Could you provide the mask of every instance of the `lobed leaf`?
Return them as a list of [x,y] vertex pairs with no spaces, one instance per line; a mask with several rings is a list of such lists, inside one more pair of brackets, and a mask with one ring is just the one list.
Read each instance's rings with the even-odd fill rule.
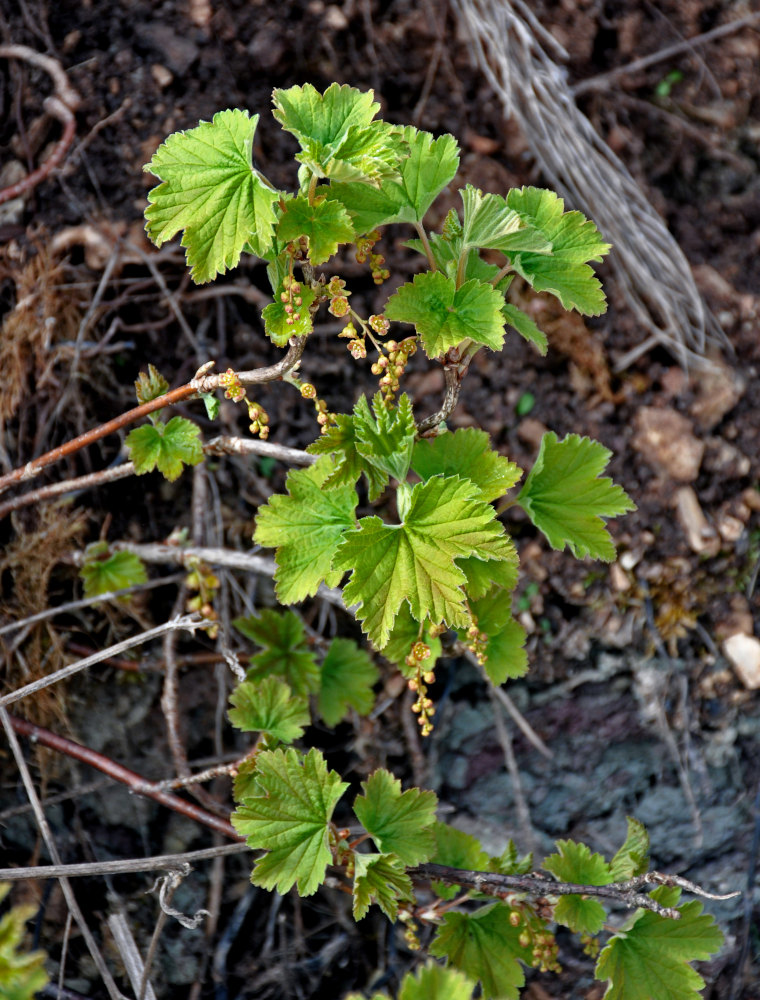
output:
[[[416,431],[411,402],[407,394],[402,394],[397,406],[387,407],[381,395],[377,393],[373,399],[371,414],[366,396],[362,396],[354,407],[354,426],[356,449],[365,461],[386,476],[392,476],[401,483],[405,480],[409,470]],[[370,493],[370,500],[377,498]]]
[[[681,915],[679,921],[664,917],[648,910],[638,910],[610,940],[599,956],[595,971],[596,978],[608,983],[604,1000],[698,1000],[705,982],[689,963],[698,960],[706,960],[719,950],[723,942],[723,935],[711,915],[703,914],[703,905],[696,900],[677,907]],[[675,907],[681,896],[678,888],[660,887],[649,894],[663,906]]]
[[355,920],[360,921],[365,916],[373,902],[378,904],[383,913],[392,921],[397,920],[399,900],[412,900],[414,896],[411,880],[401,860],[392,854],[362,854],[356,853],[354,857],[355,871],[353,893],[353,915]]
[[253,138],[259,117],[240,110],[227,110],[215,114],[211,123],[202,121],[196,128],[174,133],[162,144],[144,169],[163,181],[149,193],[146,213],[146,232],[158,247],[184,229],[182,242],[194,282],[203,283],[237,265],[243,251],[248,245],[257,256],[266,257],[270,250],[275,219],[274,205],[280,196],[251,165]]
[[307,642],[302,620],[295,612],[264,609],[259,616],[250,616],[233,620],[233,626],[264,649],[251,657],[246,679],[253,680],[275,676],[283,678],[299,697],[318,691],[320,681],[320,674],[313,651]]
[[134,429],[127,435],[125,443],[135,467],[135,475],[143,475],[157,468],[168,481],[175,481],[182,472],[184,465],[196,465],[204,458],[200,437],[200,428],[191,421],[177,415],[166,423],[158,421]]
[[513,209],[502,196],[491,193],[486,194],[468,183],[460,192],[463,204],[463,217],[461,239],[461,248],[465,250],[486,248],[500,251],[511,256],[515,252],[530,251],[534,254],[552,254],[552,245],[545,233],[537,229],[526,220],[526,215],[522,215]]
[[625,842],[613,857],[610,863],[610,871],[614,882],[626,880],[645,873],[648,869],[649,857],[649,836],[643,824],[639,821],[632,817],[627,817],[627,834]]
[[107,543],[103,542],[88,547],[85,553],[85,562],[78,574],[84,583],[84,596],[90,598],[102,594],[127,588],[147,582],[147,573],[144,564],[136,554],[126,551],[116,552],[104,558],[100,557],[108,551]]
[[265,733],[284,743],[290,743],[301,737],[310,720],[307,698],[293,695],[290,687],[276,677],[266,677],[256,683],[248,680],[237,685],[230,694],[230,701],[233,706],[228,713],[229,720],[235,727],[243,731]]
[[[274,293],[274,301],[265,306],[261,313],[267,335],[276,346],[283,347],[287,345],[291,337],[309,335],[313,329],[313,317],[310,307],[316,296],[315,290],[302,283],[299,295],[302,301],[301,306],[294,310],[293,314],[286,312],[285,306],[290,303],[283,301],[282,296],[285,292],[284,285],[280,283]],[[296,312],[299,318],[293,319]]]
[[255,781],[258,794],[245,796],[231,817],[231,822],[252,849],[263,848],[269,852],[256,861],[251,877],[253,883],[267,889],[274,889],[283,894],[296,884],[300,896],[312,895],[324,880],[326,868],[331,860],[329,845],[329,826],[335,806],[348,786],[336,772],[328,770],[321,751],[313,749],[305,756],[292,749],[260,752],[256,759]]
[[517,465],[490,448],[490,437],[484,431],[474,428],[462,428],[453,432],[443,433],[432,439],[420,439],[414,446],[411,467],[424,481],[437,474],[454,475],[469,479],[477,488],[483,501],[492,501],[504,495],[521,477],[522,471]]
[[385,769],[378,769],[362,785],[364,794],[356,797],[353,812],[383,854],[393,853],[407,866],[413,866],[428,860],[434,850],[433,828],[437,798],[434,792],[412,788],[402,793],[400,781]]
[[510,924],[510,907],[502,903],[495,903],[469,914],[454,912],[446,913],[430,947],[431,954],[447,958],[447,963],[462,971],[470,978],[481,982],[484,996],[497,1000],[516,1000],[525,981],[521,963],[531,964],[531,947],[522,947],[519,942],[521,928]]
[[361,715],[366,715],[371,711],[375,700],[373,688],[379,677],[379,672],[366,652],[350,639],[334,638],[331,643],[322,665],[318,701],[319,712],[327,725],[334,728],[348,713],[349,707],[353,707]]
[[564,212],[564,202],[552,191],[530,187],[511,190],[507,196],[507,205],[519,214],[524,221],[542,233],[551,243],[552,251],[550,256],[521,252],[510,255],[513,268],[538,291],[548,291],[555,295],[566,309],[575,309],[585,315],[599,315],[606,310],[606,300],[600,283],[587,261],[600,262],[611,246],[604,242],[596,226],[581,213],[576,211]]
[[[553,874],[561,881],[585,885],[606,885],[613,881],[609,865],[600,854],[591,852],[587,845],[567,840],[556,841],[558,852],[544,860],[542,867]],[[606,911],[598,900],[583,897],[579,895],[562,896],[555,907],[554,919],[576,932],[596,935],[602,928],[606,918]]]
[[[446,865],[454,868],[478,871],[488,871],[489,860],[480,843],[475,837],[443,822],[436,822],[434,826],[435,844],[435,852],[430,860],[434,864]],[[458,886],[435,881],[430,886],[438,896],[445,900],[453,899],[460,891]]]
[[426,965],[418,969],[416,974],[408,973],[403,978],[399,993],[399,1000],[471,1000],[475,986],[474,982],[470,980],[462,973],[455,969],[442,966],[430,960]]
[[504,338],[503,295],[489,283],[474,279],[469,280],[457,288],[455,280],[439,272],[428,271],[415,276],[412,282],[404,284],[390,297],[386,305],[385,314],[389,319],[414,324],[428,357],[437,358],[467,339],[500,351]]
[[254,537],[255,543],[276,548],[277,569],[275,579],[278,600],[284,604],[295,603],[315,594],[323,580],[330,586],[337,585],[342,574],[340,569],[333,569],[333,559],[345,533],[355,526],[354,510],[358,499],[352,486],[323,491],[321,487],[332,471],[332,462],[326,455],[309,468],[289,472],[286,481],[287,495],[275,495],[258,512]]
[[311,204],[305,195],[286,200],[284,210],[277,226],[277,238],[284,242],[296,240],[303,236],[308,237],[309,259],[313,265],[322,264],[336,253],[339,244],[351,242],[354,238],[354,229],[349,216],[344,207],[336,202],[323,199],[315,199]]
[[635,510],[635,506],[623,489],[608,478],[598,479],[611,457],[611,452],[598,442],[573,434],[559,442],[553,431],[544,435],[537,458],[516,501],[523,507],[533,523],[546,537],[552,548],[562,550],[567,543],[577,559],[587,555],[606,561],[615,560],[615,547],[602,519]]

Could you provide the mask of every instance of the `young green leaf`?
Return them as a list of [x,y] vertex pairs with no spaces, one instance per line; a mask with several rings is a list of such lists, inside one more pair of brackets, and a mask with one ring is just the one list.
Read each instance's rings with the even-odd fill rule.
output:
[[289,686],[276,677],[266,677],[258,682],[246,681],[239,684],[230,694],[230,701],[233,706],[228,713],[230,722],[241,731],[265,733],[284,743],[290,743],[302,736],[305,727],[309,725],[310,719],[307,698],[293,695]]
[[[566,840],[556,842],[558,853],[550,856],[543,862],[543,868],[555,875],[560,881],[585,885],[606,885],[613,881],[609,865],[600,854],[592,852],[585,844]],[[596,900],[583,897],[579,895],[564,895],[560,899],[555,907],[554,919],[575,932],[596,935],[602,928],[607,915],[604,907]]]
[[[301,301],[300,307],[293,307],[293,312],[286,311],[286,305],[290,305],[284,286],[281,282],[274,294],[274,301],[265,306],[261,314],[264,321],[266,334],[275,345],[281,347],[287,346],[290,337],[308,335],[313,330],[313,319],[310,307],[316,296],[315,292],[307,285],[302,284],[299,294]],[[283,301],[282,295],[287,298]]]
[[332,471],[332,462],[326,455],[309,468],[290,472],[286,480],[287,495],[275,495],[258,511],[254,540],[258,544],[276,548],[277,569],[275,578],[278,600],[284,604],[295,603],[315,594],[322,581],[333,587],[340,581],[342,570],[332,568],[334,555],[346,531],[355,526],[354,510],[358,499],[355,490],[348,486],[323,492],[321,487]]
[[377,517],[362,518],[356,530],[347,533],[333,560],[336,569],[351,570],[351,578],[343,590],[346,605],[359,604],[357,616],[374,645],[381,650],[386,643],[400,606],[407,599],[413,616],[419,622],[446,623],[451,626],[467,626],[471,620],[462,586],[467,578],[454,561],[458,556],[500,560],[512,558],[512,547],[491,506],[472,496],[475,489],[470,481],[455,477],[436,476],[411,488],[408,493],[403,524],[387,526]]
[[398,905],[400,900],[410,900],[414,898],[411,880],[407,874],[404,865],[399,858],[391,854],[363,854],[355,853],[355,869],[353,895],[353,916],[356,921],[363,919],[372,903],[377,903],[382,911],[394,923],[398,914]]
[[113,553],[104,558],[109,549],[107,543],[101,542],[87,547],[85,554],[85,561],[79,573],[84,585],[84,596],[90,598],[105,593],[128,588],[147,581],[147,573],[144,565],[136,554],[125,551]]
[[363,795],[357,796],[354,803],[354,813],[381,852],[394,854],[406,865],[413,866],[429,860],[435,846],[432,828],[435,818],[437,798],[434,792],[412,788],[402,793],[400,781],[386,770],[380,769],[372,774],[367,781],[362,782]]
[[233,626],[264,649],[250,658],[250,667],[247,673],[247,680],[276,676],[283,678],[299,697],[318,691],[320,681],[320,675],[314,654],[306,640],[303,623],[298,615],[291,611],[279,611],[264,609],[259,616],[251,616],[235,619]]
[[[666,918],[647,910],[638,910],[610,940],[599,956],[595,971],[596,979],[608,982],[604,1000],[699,1000],[701,990],[705,984],[702,978],[689,964],[695,960],[706,960],[719,950],[723,942],[723,935],[711,915],[703,914],[703,905],[695,900],[677,907],[682,917],[678,920]],[[675,907],[680,897],[679,888],[661,887],[649,894],[663,906]]]
[[521,875],[532,871],[534,867],[532,853],[527,854],[520,858],[515,843],[510,839],[501,855],[492,857],[489,861],[488,870],[497,873],[507,875]]
[[368,715],[374,704],[373,686],[378,680],[379,672],[366,652],[350,639],[336,638],[332,641],[321,667],[321,681],[318,698],[319,712],[327,725],[334,728],[348,713],[349,707],[353,707],[361,715]]
[[492,501],[504,495],[521,477],[522,471],[517,465],[491,449],[489,436],[483,431],[475,428],[463,428],[451,433],[443,433],[432,439],[423,439],[416,442],[410,466],[424,481],[437,474],[454,475],[469,479],[475,484],[483,501]]
[[495,903],[469,914],[458,912],[447,913],[430,947],[431,954],[446,958],[448,963],[481,983],[485,997],[517,1000],[519,988],[524,985],[525,979],[521,963],[531,964],[531,947],[522,947],[519,942],[521,928],[510,924],[510,907],[502,903]]
[[148,194],[149,205],[145,213],[148,237],[159,247],[181,230],[185,231],[182,241],[194,282],[204,283],[237,264],[247,243],[258,256],[266,257],[270,250],[275,219],[274,205],[280,196],[253,167],[251,161],[253,138],[259,117],[240,110],[227,110],[215,114],[212,122],[201,122],[196,128],[172,134],[158,149],[145,169],[163,181]]
[[498,562],[492,561],[485,562],[477,558],[457,558],[457,565],[464,571],[466,578],[465,589],[470,601],[478,601],[496,588],[501,592],[499,598],[502,602],[504,617],[497,623],[493,621],[493,617],[489,614],[490,626],[503,624],[509,616],[511,607],[510,593],[517,584],[519,569],[519,559],[517,551],[511,538],[506,536],[509,551],[503,560]]
[[550,256],[540,255],[530,252],[520,252],[510,256],[514,269],[538,291],[547,291],[558,297],[566,309],[574,308],[584,315],[599,315],[605,311],[606,301],[601,285],[587,261],[600,262],[611,247],[602,240],[595,225],[578,211],[564,212],[564,201],[551,191],[529,187],[509,191],[507,198],[507,205],[519,214],[525,222],[537,229],[551,242],[552,252]]
[[[450,866],[454,868],[477,871],[488,871],[489,858],[477,838],[443,822],[435,822],[434,829],[436,847],[430,863]],[[445,900],[453,899],[460,891],[458,886],[434,881],[430,886],[438,896]]]
[[[354,407],[354,428],[357,450],[367,463],[401,482],[405,480],[409,470],[416,430],[410,399],[406,393],[402,395],[396,407],[387,408],[379,392],[374,398],[372,406],[374,417],[370,412],[366,396],[362,396]],[[376,499],[370,493],[370,500]]]
[[134,429],[127,435],[125,443],[135,467],[135,474],[143,475],[157,468],[167,480],[174,481],[180,476],[184,465],[196,465],[204,458],[200,437],[200,428],[191,421],[183,417],[175,416],[166,423],[147,424]]
[[[0,918],[0,995],[6,1000],[33,1000],[49,981],[49,977],[45,969],[46,955],[42,950],[29,951],[22,946],[26,935],[26,922],[32,919],[39,910],[35,904],[23,904],[11,907]],[[0,882],[0,904],[12,888],[9,882]]]
[[641,822],[631,817],[627,817],[627,833],[626,840],[609,863],[613,882],[626,880],[647,872],[649,857],[649,835]]
[[455,280],[439,272],[428,271],[415,276],[412,282],[402,285],[387,301],[385,313],[388,319],[409,323],[415,326],[428,357],[437,358],[466,339],[499,351],[503,345],[504,335],[503,295],[489,284],[475,279],[469,280],[457,288]]
[[303,149],[295,158],[306,167],[311,174],[337,181],[360,181],[377,184],[386,176],[398,176],[398,158],[406,152],[399,128],[373,118],[381,106],[373,101],[373,91],[363,93],[352,87],[332,83],[322,96],[311,84],[273,91],[274,115],[284,129],[295,136]]
[[337,414],[335,425],[329,426],[306,450],[311,454],[331,454],[335,466],[322,485],[322,489],[332,489],[342,486],[353,486],[363,472],[367,481],[370,499],[376,499],[388,483],[388,473],[378,468],[364,458],[357,449],[357,440],[354,416],[346,414]]
[[502,309],[507,325],[513,328],[525,339],[533,344],[542,356],[547,355],[548,343],[546,336],[529,316],[511,303],[505,302]]
[[317,198],[311,204],[306,196],[302,195],[286,201],[284,210],[277,227],[277,236],[280,241],[288,242],[304,236],[308,238],[309,260],[314,266],[325,262],[337,252],[338,244],[352,241],[354,237],[354,229],[347,211],[338,202]]
[[534,254],[551,254],[552,246],[545,234],[528,223],[525,218],[508,206],[507,202],[502,196],[490,193],[485,195],[478,189],[468,183],[460,193],[463,204],[463,216],[461,246],[463,250],[482,248],[497,250],[510,255],[518,251],[530,251]]
[[403,978],[398,996],[400,1000],[470,1000],[476,984],[456,969],[442,966],[431,961],[417,970],[415,975],[408,973]]
[[577,559],[587,555],[606,561],[615,560],[615,547],[602,519],[635,510],[635,506],[623,489],[608,478],[598,478],[610,459],[612,453],[598,442],[572,433],[560,442],[552,431],[544,435],[537,458],[516,501],[523,507],[533,523],[546,537],[552,548],[562,550],[567,543]]
[[312,895],[324,880],[326,867],[332,861],[329,846],[329,826],[335,806],[348,786],[336,772],[328,770],[321,751],[313,749],[305,756],[292,749],[260,752],[256,760],[256,795],[245,796],[231,817],[231,822],[252,849],[264,849],[269,852],[256,862],[251,877],[253,884],[285,894],[295,883],[301,896]]
[[386,178],[378,188],[358,183],[332,184],[328,197],[340,201],[351,215],[357,233],[365,233],[382,225],[393,223],[420,223],[434,200],[455,175],[458,168],[459,158],[457,143],[452,135],[443,135],[436,139],[429,133],[407,125],[401,134],[410,154],[399,162],[400,179]]
[[165,394],[169,388],[169,383],[153,364],[149,364],[147,373],[141,371],[135,383],[135,387],[137,402],[141,405]]

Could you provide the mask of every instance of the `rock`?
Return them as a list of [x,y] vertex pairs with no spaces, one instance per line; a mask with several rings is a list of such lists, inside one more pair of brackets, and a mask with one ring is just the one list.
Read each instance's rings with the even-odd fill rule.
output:
[[731,411],[746,391],[746,379],[739,373],[725,365],[714,363],[708,367],[697,372],[695,377],[698,384],[697,396],[690,408],[691,415],[702,430],[711,430]]
[[672,408],[645,407],[639,409],[635,418],[636,430],[631,443],[655,472],[663,478],[684,482],[693,482],[698,474],[704,451],[704,443],[694,436],[691,422]]
[[169,67],[178,76],[184,75],[198,56],[200,48],[189,38],[178,34],[167,24],[155,21],[149,21],[135,26],[135,35],[142,45],[159,54],[162,58],[162,63]]
[[723,642],[723,652],[734,668],[739,678],[748,689],[753,690],[760,688],[760,641],[753,636],[742,633],[736,633]]
[[675,504],[678,518],[685,533],[690,547],[695,553],[710,556],[716,555],[720,549],[720,540],[715,530],[707,521],[703,513],[694,490],[690,486],[679,488],[675,496]]

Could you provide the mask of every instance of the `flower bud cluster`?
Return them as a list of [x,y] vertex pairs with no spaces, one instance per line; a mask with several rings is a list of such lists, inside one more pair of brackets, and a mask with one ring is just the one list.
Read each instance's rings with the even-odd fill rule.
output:
[[432,717],[434,714],[434,705],[432,700],[427,696],[428,686],[434,683],[435,677],[433,670],[423,671],[422,664],[431,657],[431,649],[424,641],[419,640],[412,644],[410,652],[405,659],[406,665],[416,670],[416,676],[408,680],[408,688],[417,694],[417,699],[412,706],[412,711],[416,714],[422,737],[432,734],[433,729]]
[[[188,589],[197,593],[186,601],[186,610],[190,613],[196,612],[201,614],[204,618],[213,621],[218,621],[218,616],[213,606],[214,596],[220,585],[220,581],[207,565],[199,560],[191,560],[191,571],[187,576],[185,582]],[[218,631],[218,626],[209,626],[207,631],[210,638],[216,638]]]
[[410,951],[416,951],[420,950],[422,946],[418,934],[418,926],[411,912],[407,908],[399,907],[398,920],[404,924],[404,939],[406,944]]
[[[371,367],[372,374],[380,375],[379,386],[386,402],[392,400],[399,389],[399,379],[404,373],[409,357],[415,353],[417,348],[415,337],[408,337],[399,344],[396,340],[390,340],[383,345],[389,353],[381,355]],[[371,316],[370,323],[374,329],[383,324],[388,324],[387,318],[381,316]]]
[[246,390],[241,383],[236,372],[230,368],[220,376],[221,385],[225,387],[224,397],[237,403],[245,400],[250,421],[249,430],[254,434],[258,434],[264,441],[269,435],[269,418],[264,408],[257,403],[247,398]]
[[477,625],[473,623],[467,630],[467,647],[475,656],[478,663],[482,666],[488,659],[486,651],[488,643],[488,635],[478,629]]
[[225,387],[224,397],[238,403],[246,396],[246,391],[240,382],[237,373],[232,369],[228,367],[227,371],[220,376],[220,384]]
[[280,295],[280,299],[283,304],[283,308],[287,316],[286,321],[286,325],[293,325],[301,319],[300,307],[302,306],[301,287],[300,283],[291,275],[286,275],[283,279],[283,290]]
[[389,277],[390,273],[388,269],[384,267],[385,259],[381,254],[376,254],[371,251],[380,238],[380,234],[376,229],[356,240],[356,259],[360,264],[369,260],[372,278],[376,285],[380,285]]
[[350,309],[348,298],[352,293],[346,289],[346,284],[344,280],[337,276],[332,276],[326,286],[326,290],[330,300],[328,307],[328,311],[333,315],[339,318],[349,315]]

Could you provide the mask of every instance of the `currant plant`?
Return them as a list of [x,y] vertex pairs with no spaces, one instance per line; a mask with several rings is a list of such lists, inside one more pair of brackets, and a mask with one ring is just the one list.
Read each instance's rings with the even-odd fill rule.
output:
[[[445,428],[473,356],[483,348],[499,352],[510,329],[546,353],[546,336],[507,296],[515,276],[586,316],[603,313],[606,299],[592,268],[610,249],[592,223],[550,191],[527,187],[493,195],[466,184],[437,232],[425,224],[429,208],[458,172],[456,139],[379,121],[373,95],[333,83],[323,94],[309,84],[273,91],[274,117],[297,141],[297,189],[281,192],[251,162],[258,116],[232,109],[166,140],[146,167],[161,182],[150,192],[146,231],[157,246],[181,232],[192,280],[203,283],[237,265],[244,253],[265,261],[273,299],[261,312],[266,334],[276,346],[294,348],[308,339],[321,308],[346,322],[340,334],[357,363],[367,359],[379,385],[371,400],[363,395],[348,413],[331,413],[314,385],[298,377],[298,357],[283,378],[314,403],[319,434],[309,449],[314,464],[289,473],[284,495],[275,495],[257,512],[254,541],[275,550],[277,599],[288,606],[316,596],[321,586],[338,587],[373,650],[398,667],[416,695],[414,710],[425,737],[435,725],[430,692],[439,658],[468,650],[495,685],[526,673],[525,633],[510,611],[518,574],[518,552],[498,515],[511,504],[519,505],[553,548],[611,562],[616,552],[604,521],[635,507],[622,488],[603,476],[611,452],[588,437],[545,435],[528,475],[493,448],[483,430]],[[344,801],[349,786],[303,738],[313,710],[331,727],[352,711],[370,712],[378,669],[371,654],[351,640],[310,641],[296,612],[267,610],[234,623],[259,649],[232,697],[231,722],[257,738],[235,777],[233,825],[258,854],[251,881],[267,889],[311,895],[331,876],[352,893],[354,918],[361,920],[373,904],[402,925],[410,948],[425,942],[433,959],[402,983],[399,997],[471,997],[517,997],[527,967],[558,970],[557,925],[578,933],[610,997],[636,1000],[696,997],[703,981],[690,964],[718,950],[723,937],[699,902],[679,903],[681,881],[647,872],[648,840],[642,825],[630,819],[627,840],[609,861],[583,844],[562,840],[536,873],[511,843],[500,857],[489,856],[476,839],[437,820],[434,792],[408,788],[384,768],[371,773],[350,808]],[[390,276],[378,247],[381,226],[406,226],[409,251],[419,256],[419,273],[388,296],[382,312],[363,316],[340,272],[340,262],[351,251],[379,286]],[[156,467],[170,479],[202,457],[199,436],[191,421],[154,417],[127,439],[138,474]],[[401,385],[408,360],[418,349],[443,368],[446,392],[439,412],[421,420]],[[253,433],[266,437],[269,418],[247,395],[244,376],[229,370],[222,382],[230,398],[247,404]],[[625,925],[610,927],[603,899],[638,907]],[[167,391],[153,370],[137,385],[140,402]],[[89,570],[91,579],[104,587],[108,561]]]

